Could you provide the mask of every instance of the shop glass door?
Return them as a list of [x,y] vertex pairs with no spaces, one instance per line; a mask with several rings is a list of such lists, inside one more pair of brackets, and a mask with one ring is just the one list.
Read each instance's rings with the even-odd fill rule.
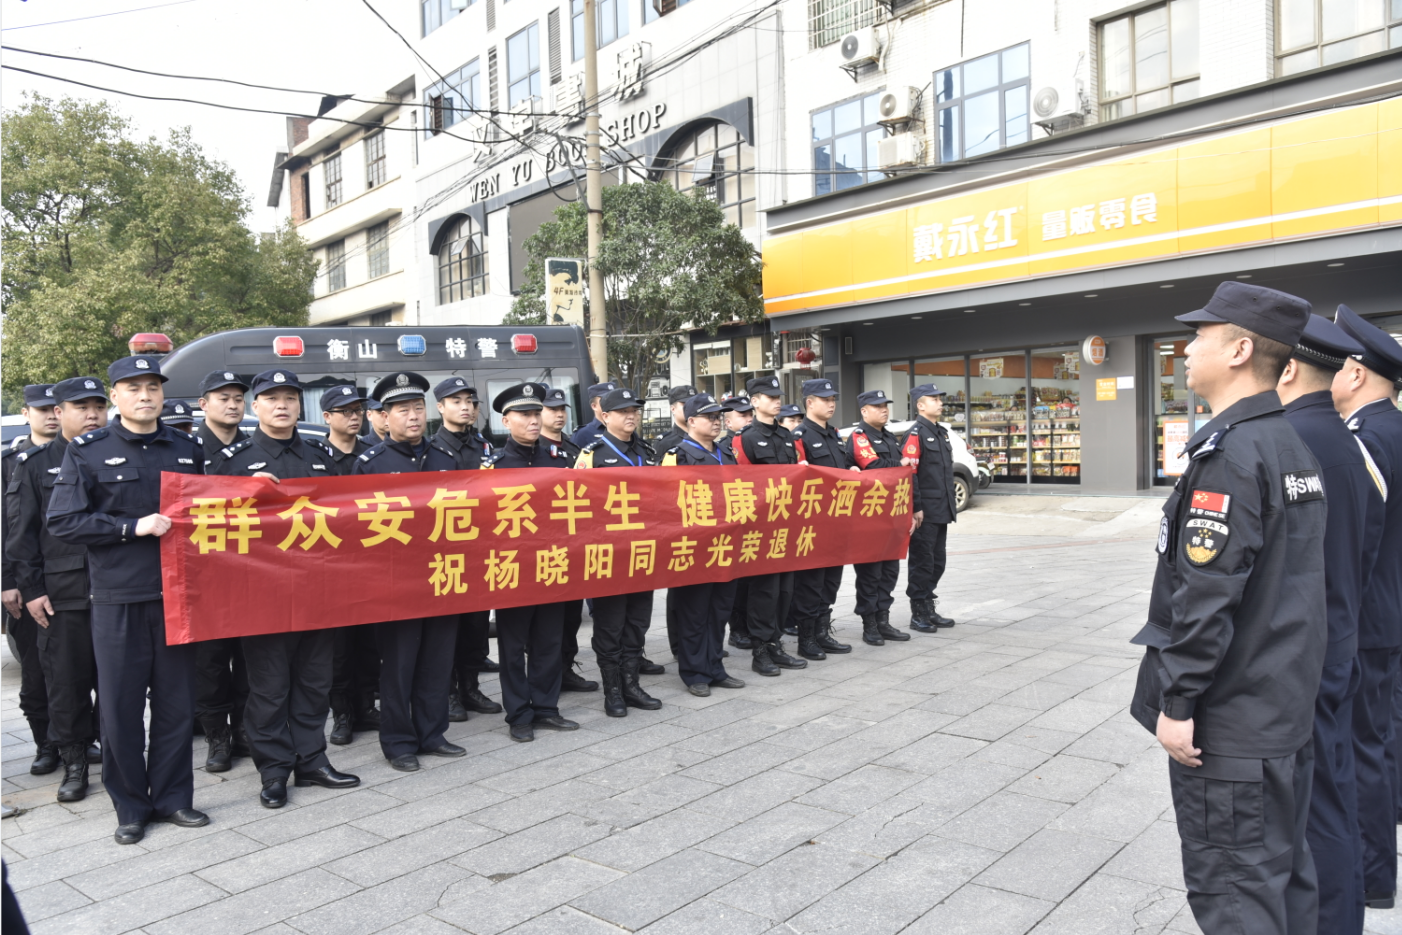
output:
[[932,383],[945,392],[942,421],[950,426],[951,430],[968,441],[966,384],[967,366],[965,356],[922,359],[914,362],[914,385]]
[[1075,484],[1080,482],[1081,447],[1080,420],[1080,352],[1075,346],[1034,350],[1030,353],[1032,404],[1029,438],[1031,461],[1031,482],[1037,484]]
[[1185,365],[1186,349],[1192,338],[1185,336],[1156,339],[1153,346],[1159,375],[1157,397],[1151,401],[1154,430],[1154,468],[1153,485],[1171,487],[1186,468],[1187,460],[1181,452],[1196,431],[1212,419],[1211,406],[1187,386]]
[[968,421],[970,436],[967,440],[977,459],[987,463],[996,483],[1027,483],[1028,447],[1027,424],[1027,382],[1026,353],[1021,350],[971,358],[968,367],[969,376]]

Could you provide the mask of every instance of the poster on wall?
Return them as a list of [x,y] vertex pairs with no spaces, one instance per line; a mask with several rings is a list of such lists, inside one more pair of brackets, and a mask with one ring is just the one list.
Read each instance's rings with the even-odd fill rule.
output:
[[571,258],[546,258],[546,296],[549,324],[585,326],[584,295],[584,260]]
[[979,366],[979,377],[987,379],[991,378],[994,379],[1003,377],[1004,362],[1004,358],[988,358],[980,361]]
[[1184,454],[1184,450],[1191,437],[1189,421],[1183,420],[1175,420],[1163,422],[1163,471],[1166,476],[1179,476],[1185,471],[1189,460]]

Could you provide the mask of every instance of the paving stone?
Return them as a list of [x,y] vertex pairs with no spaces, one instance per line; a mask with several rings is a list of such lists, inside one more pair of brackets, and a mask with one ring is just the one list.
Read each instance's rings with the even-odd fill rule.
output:
[[796,799],[823,783],[819,779],[777,770],[757,775],[688,804],[688,810],[716,815],[738,822],[747,820],[785,802]]
[[946,767],[978,752],[988,745],[986,741],[940,733],[935,733],[909,744],[901,747],[876,761],[882,766],[907,770],[928,775],[938,772]]
[[683,771],[680,775],[720,785],[730,785],[794,759],[800,753],[790,746],[781,746],[766,741],[749,745],[712,758]]
[[1038,716],[1038,712],[1029,708],[993,703],[984,706],[942,728],[941,733],[988,741],[996,740]]
[[1185,893],[1181,890],[1159,887],[1104,874],[1092,878],[1058,906],[1034,929],[1035,935],[1115,935],[1122,932],[1157,931],[1170,922],[1186,903]]
[[392,805],[349,817],[348,821],[357,827],[386,839],[405,835],[453,818],[486,810],[499,803],[510,801],[512,797],[506,793],[473,784],[460,790],[452,789],[415,801],[401,802],[396,798],[384,797]]
[[1012,705],[1046,711],[1067,700],[1078,695],[1082,690],[1076,686],[1058,682],[1045,678],[1041,678],[1003,696],[998,700],[1002,704]]
[[151,925],[165,925],[159,920],[169,920],[197,907],[214,904],[227,894],[216,887],[191,876],[182,876],[140,889],[132,890],[106,900],[91,903],[81,908],[45,919],[30,926],[33,935],[57,935],[62,932],[77,935],[91,935],[95,933],[124,932],[145,927],[150,931],[159,931]]
[[1122,710],[1124,705],[1116,705],[1073,698],[1058,705],[1035,719],[1031,722],[1033,726],[1083,733],[1087,732]]
[[[512,796],[522,795],[559,784],[565,781],[610,765],[618,759],[594,755],[591,751],[577,750],[564,755],[542,760],[497,774],[474,783],[474,787],[490,789]],[[596,743],[595,747],[604,746]]]
[[733,935],[758,935],[769,930],[773,921],[708,898],[701,898],[638,931],[640,935]]
[[240,832],[268,846],[293,840],[343,823],[353,823],[365,830],[377,833],[376,828],[383,830],[382,837],[392,836],[397,827],[393,822],[375,823],[369,816],[375,816],[391,810],[406,809],[411,813],[417,807],[371,789],[361,789],[354,795],[345,795],[309,805],[288,807],[270,812],[265,809],[266,817],[240,826]]
[[564,815],[524,830],[474,848],[454,858],[450,862],[485,877],[508,873],[521,873],[607,836],[612,831],[608,823],[575,815]]
[[739,879],[711,893],[711,898],[775,921],[786,920],[832,891],[876,865],[879,861],[873,857],[821,844],[799,846]]
[[[736,826],[735,822],[725,818],[681,808],[636,825],[575,851],[578,857],[621,870],[634,871],[722,833]],[[730,856],[721,851],[715,852]]]
[[1065,898],[1106,863],[1122,847],[1121,843],[1044,828],[1009,852],[976,879],[978,884],[1055,902]]
[[349,825],[339,825],[290,841],[257,850],[198,870],[195,875],[229,893],[238,893],[282,878],[305,869],[317,867],[349,854],[383,843],[383,838]]
[[571,900],[571,904],[582,911],[634,931],[719,888],[752,870],[749,865],[700,850],[688,849],[619,879],[580,898]]
[[822,833],[817,839],[820,843],[884,859],[893,855],[925,837],[953,817],[960,810],[948,810],[945,803],[931,803],[903,794],[888,799]]
[[[118,846],[108,836],[108,840],[75,845],[64,850],[51,852],[39,857],[26,859],[6,846],[5,860],[9,870],[9,883],[18,894],[29,888],[46,884],[91,870],[105,868],[130,861],[150,852],[138,845]],[[116,826],[109,824],[109,835]]]
[[323,863],[326,869],[363,887],[373,886],[422,868],[448,859],[501,837],[502,833],[462,819],[454,819],[389,841],[375,844],[343,858]]
[[1181,860],[1181,844],[1176,824],[1169,821],[1154,821],[1143,833],[1123,847],[1115,857],[1105,865],[1104,872],[1144,883],[1171,888],[1185,888]]
[[465,870],[450,863],[439,863],[354,894],[288,919],[288,924],[310,935],[370,935],[413,916],[437,907],[445,891],[454,883],[469,875]]
[[1056,756],[1034,769],[1010,787],[1012,791],[1073,804],[1088,796],[1092,791],[1117,774],[1119,770],[1114,765],[1100,761],[1069,756]]
[[936,829],[939,836],[1002,851],[1009,851],[1042,828],[1065,811],[1067,806],[1053,801],[1022,795],[1005,790],[988,798]]
[[431,916],[478,935],[495,935],[604,886],[624,876],[621,872],[573,857],[563,857],[474,892],[470,898],[454,901],[430,910]]
[[678,775],[669,775],[608,798],[589,803],[577,810],[581,814],[618,827],[629,827],[707,796],[720,787],[716,784]]
[[612,793],[610,789],[590,781],[574,779],[507,800],[483,809],[471,812],[467,817],[475,823],[507,833],[513,833],[571,811],[578,811],[584,804],[608,797]]
[[787,802],[726,831],[706,839],[697,847],[706,851],[756,866],[761,865],[789,850],[817,837],[823,832],[842,822],[845,816],[828,810]]
[[31,888],[23,893],[22,911],[28,923],[32,925],[45,919],[81,908],[92,903],[91,899],[64,881],[61,880]]
[[1123,766],[1132,761],[1136,756],[1157,745],[1157,740],[1124,710],[1103,722],[1089,732],[1082,734],[1064,749],[1065,753],[1089,759],[1097,759]]
[[853,815],[857,814],[902,791],[922,780],[919,773],[875,765],[868,765],[834,781],[822,785],[797,800],[801,803]]
[[590,746],[583,753],[613,761],[625,760],[644,755],[661,748],[683,743],[696,737],[698,733],[671,722],[663,722],[649,725],[641,729],[609,738]]
[[567,906],[563,906],[511,929],[507,935],[618,935],[622,931],[617,927]]

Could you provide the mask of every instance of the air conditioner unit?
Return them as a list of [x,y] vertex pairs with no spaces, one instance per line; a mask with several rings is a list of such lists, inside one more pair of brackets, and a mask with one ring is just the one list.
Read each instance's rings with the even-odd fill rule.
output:
[[879,60],[881,46],[877,31],[874,27],[868,27],[849,34],[842,39],[839,46],[841,62],[840,67],[852,68]]
[[916,133],[899,133],[878,140],[878,162],[881,169],[893,168],[918,164],[920,160],[920,148]]
[[458,11],[466,10],[472,1],[473,0],[450,0],[450,6],[453,10]]
[[1082,125],[1089,109],[1080,80],[1076,79],[1061,86],[1046,86],[1035,93],[1032,103],[1035,123],[1051,133],[1057,132]]
[[908,86],[887,91],[881,95],[878,104],[879,122],[883,124],[896,124],[908,122],[915,117],[919,96],[918,90]]

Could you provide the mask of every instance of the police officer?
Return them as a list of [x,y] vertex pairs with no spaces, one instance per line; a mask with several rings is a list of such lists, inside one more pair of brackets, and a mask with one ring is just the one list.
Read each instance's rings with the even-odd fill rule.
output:
[[[21,666],[20,708],[29,724],[37,752],[29,771],[34,775],[46,775],[55,771],[62,762],[56,745],[48,739],[49,720],[47,696],[42,665],[37,648],[37,623],[25,607],[10,554],[7,548],[3,557],[3,606],[12,619],[9,632],[13,635]],[[22,412],[30,432],[4,450],[0,463],[3,467],[3,490],[10,488],[18,454],[27,449],[52,442],[59,435],[60,423],[54,400],[52,384],[34,384],[24,386]],[[7,492],[4,512],[3,535],[8,542],[16,511]]]
[[[743,429],[753,421],[753,407],[748,397],[742,394],[726,394],[720,401],[722,406],[724,433],[717,444],[727,456],[734,458],[733,444],[735,439]],[[731,612],[727,622],[730,633],[728,640],[730,645],[742,650],[753,650],[755,644],[748,631],[748,578],[738,579]]]
[[1394,700],[1402,690],[1398,676],[1402,639],[1398,608],[1402,606],[1402,412],[1397,409],[1398,387],[1402,385],[1402,349],[1392,337],[1341,304],[1334,322],[1365,349],[1347,360],[1331,385],[1335,406],[1344,419],[1346,428],[1366,447],[1387,492],[1383,532],[1376,563],[1364,593],[1357,629],[1361,683],[1354,700],[1353,724],[1360,826],[1362,836],[1365,897],[1370,908],[1390,908],[1394,905],[1397,870],[1396,822],[1402,786],[1398,779],[1397,725],[1393,713]]
[[380,401],[372,397],[365,402],[368,430],[365,434],[366,439],[372,447],[387,438],[387,416]]
[[[512,741],[532,742],[536,728],[564,731],[578,730],[578,723],[561,716],[558,706],[563,668],[561,652],[565,605],[561,601],[537,605],[505,608],[496,610],[502,696]],[[485,468],[569,468],[572,460],[559,445],[540,442],[541,413],[551,388],[541,383],[522,383],[502,391],[493,400],[493,409],[500,414],[509,436],[501,450],[490,456]]]
[[[542,445],[550,449],[552,457],[563,457],[573,468],[582,449],[563,434],[568,422],[568,403],[564,390],[557,387],[550,389],[545,399],[541,417],[540,437]],[[590,692],[598,690],[598,682],[584,678],[577,670],[578,632],[582,623],[583,600],[564,601],[564,626],[561,651],[562,659],[561,691]]]
[[749,397],[743,394],[727,394],[720,400],[723,411],[723,423],[725,431],[718,443],[734,456],[733,441],[754,419],[753,405]]
[[203,445],[207,460],[212,460],[219,450],[235,443],[241,438],[240,426],[245,415],[245,395],[249,389],[248,384],[232,371],[216,370],[206,375],[200,385],[200,396],[196,402],[205,416],[195,433]]
[[57,746],[66,772],[56,795],[59,802],[80,801],[87,795],[89,758],[94,742],[100,733],[93,696],[97,684],[89,614],[89,589],[85,547],[57,540],[45,529],[45,517],[65,452],[72,438],[107,425],[106,398],[100,379],[80,376],[55,384],[53,392],[60,419],[60,433],[53,441],[21,451],[15,458],[18,463],[8,490],[15,513],[6,548],[15,564],[21,596],[39,628],[35,645],[48,691],[49,741]]
[[[662,703],[648,694],[639,685],[643,648],[652,613],[653,591],[641,591],[594,598],[593,603],[593,646],[603,682],[605,713],[611,717],[625,717],[628,707],[657,711]],[[584,446],[576,462],[576,469],[595,469],[648,466],[656,464],[653,450],[637,436],[641,402],[629,389],[613,389],[600,399],[600,415],[604,427],[598,438]]]
[[[744,687],[744,682],[729,675],[723,664],[725,624],[732,608],[736,581],[705,582],[669,589],[669,604],[676,616],[677,656],[679,673],[689,692],[699,697],[709,697],[712,686],[735,689]],[[717,441],[722,432],[722,408],[711,395],[703,393],[692,396],[682,404],[688,431],[687,437],[664,454],[663,466],[713,467],[734,464],[734,458],[718,447]]]
[[1189,904],[1204,933],[1314,933],[1318,907],[1315,864],[1305,836],[1313,771],[1313,715],[1328,636],[1323,545],[1327,510],[1319,464],[1284,415],[1275,386],[1309,318],[1308,302],[1274,290],[1233,281],[1221,284],[1203,309],[1177,317],[1198,329],[1187,350],[1188,385],[1211,406],[1214,417],[1187,442],[1188,464],[1164,507],[1158,542],[1159,562],[1151,594],[1148,621],[1132,642],[1146,647],[1130,712],[1166,748]]
[[1357,664],[1358,615],[1365,586],[1375,561],[1382,528],[1384,502],[1362,444],[1352,437],[1335,410],[1329,386],[1347,357],[1364,349],[1325,318],[1312,314],[1276,387],[1288,419],[1319,462],[1328,501],[1324,546],[1328,641],[1320,686],[1314,709],[1314,774],[1307,833],[1319,877],[1319,931],[1325,935],[1357,935],[1363,928],[1362,860],[1359,833],[1351,716],[1360,673]]
[[[825,568],[799,570],[794,573],[794,612],[799,636],[798,651],[804,658],[822,660],[829,654],[851,653],[851,646],[835,640],[832,625],[832,608],[841,584],[844,565]],[[838,469],[861,470],[848,461],[840,435],[830,423],[836,411],[838,393],[829,379],[805,380],[801,390],[807,415],[792,433],[797,457],[801,463]]]
[[[286,805],[289,777],[297,787],[320,786],[339,790],[359,785],[358,777],[336,771],[327,759],[325,730],[332,680],[334,636],[329,629],[311,629],[244,636],[241,641],[248,674],[248,693],[243,720],[262,785],[259,800],[264,807],[275,809]],[[206,470],[208,474],[243,477],[260,477],[279,484],[283,479],[336,476],[329,444],[318,438],[303,438],[297,433],[302,385],[295,372],[276,368],[255,375],[251,389],[252,409],[259,423],[252,436],[220,450]]]
[[951,444],[946,427],[940,422],[945,392],[933,384],[923,384],[911,390],[911,401],[918,415],[901,445],[902,460],[912,462],[916,468],[913,509],[916,524],[911,536],[907,566],[907,594],[911,603],[911,629],[924,632],[955,626],[955,620],[938,613],[936,589],[945,570],[948,525],[957,519]]
[[166,400],[162,406],[161,422],[165,425],[188,434],[194,434],[194,416],[190,406],[182,401],[176,400]]
[[[76,437],[66,450],[47,514],[49,533],[70,544],[87,546],[92,605],[91,628],[102,698],[100,717],[103,751],[103,784],[113,802],[119,825],[114,836],[119,845],[140,842],[150,821],[165,821],[188,828],[208,824],[208,816],[193,808],[192,740],[194,646],[166,644],[159,537],[171,531],[172,521],[159,513],[161,473],[203,474],[203,449],[199,442],[160,423],[164,378],[155,357],[135,356],[115,361],[107,372],[121,422]],[[143,717],[149,702],[151,726],[148,740]]]
[[[380,675],[380,744],[383,753],[395,770],[410,772],[419,770],[418,755],[462,757],[467,751],[443,737],[448,725],[448,706],[458,614],[375,624],[376,638],[382,660]],[[424,439],[427,423],[426,397],[430,383],[418,373],[400,372],[388,375],[375,385],[371,397],[383,407],[388,438],[358,457],[354,470],[356,475],[457,470],[453,458]]]
[[357,387],[350,385],[331,386],[322,393],[320,404],[323,418],[328,429],[327,441],[330,446],[337,474],[347,474],[355,459],[371,446],[361,433],[366,416],[366,397]]
[[[789,656],[783,649],[780,624],[787,619],[793,596],[793,571],[748,576],[747,629],[752,642],[752,669],[763,676],[778,676],[783,668],[794,669],[807,668],[805,659]],[[746,385],[755,418],[731,443],[737,465],[780,465],[797,463],[798,459],[791,434],[776,422],[782,402],[782,390],[777,376],[751,378]]]
[[587,390],[587,395],[593,415],[593,419],[576,430],[571,437],[571,441],[582,449],[599,438],[604,431],[604,424],[601,407],[601,401],[607,394],[617,389],[617,385],[610,381],[590,385]]
[[[889,421],[889,406],[891,401],[880,389],[859,393],[858,401],[862,418],[850,433],[845,450],[848,459],[862,470],[902,466],[911,463],[901,455],[900,441],[885,428]],[[890,626],[889,615],[893,600],[893,591],[899,576],[899,560],[855,564],[857,597],[855,611],[863,621],[863,641],[871,645],[884,645],[885,640],[906,641],[911,636]],[[912,477],[912,502],[918,504],[918,479]],[[917,528],[919,520],[913,516],[912,529]]]
[[671,423],[667,432],[660,436],[653,450],[665,453],[680,444],[688,435],[685,412],[685,402],[698,393],[692,385],[682,384],[670,388],[668,395]]
[[796,404],[786,404],[781,407],[778,420],[780,425],[787,429],[791,432],[801,424],[805,416],[804,411]]

